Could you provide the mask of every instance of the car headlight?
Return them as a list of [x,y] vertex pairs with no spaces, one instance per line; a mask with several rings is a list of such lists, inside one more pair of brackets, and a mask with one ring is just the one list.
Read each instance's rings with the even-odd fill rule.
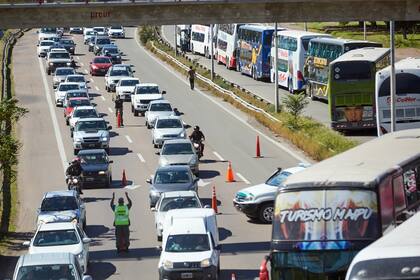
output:
[[71,66],[71,62],[67,62],[66,64],[67,66]]
[[185,132],[182,132],[178,135],[183,138],[185,137]]
[[159,197],[160,195],[160,193],[158,191],[152,190],[151,189],[150,194],[152,197]]
[[84,259],[83,258],[83,253],[82,252],[78,254],[77,253],[77,258],[80,260]]
[[98,174],[101,175],[105,175],[106,173],[106,171],[99,171]]
[[173,269],[173,262],[168,260],[165,260],[163,263],[164,270],[165,269]]
[[253,201],[255,197],[253,197],[255,196],[251,194],[247,194],[247,195],[244,199],[244,201]]
[[208,257],[208,259],[205,259],[200,262],[200,267],[204,268],[205,267],[209,267],[211,265],[211,261]]
[[98,67],[96,65],[92,64],[92,69],[97,69]]
[[53,63],[51,62],[48,64],[51,66],[53,66]]
[[107,142],[105,141],[108,141],[108,137],[103,137],[102,136],[101,141]]
[[75,142],[82,142],[82,138],[75,138]]
[[189,164],[191,165],[195,165],[197,162],[197,158],[193,157],[190,161]]

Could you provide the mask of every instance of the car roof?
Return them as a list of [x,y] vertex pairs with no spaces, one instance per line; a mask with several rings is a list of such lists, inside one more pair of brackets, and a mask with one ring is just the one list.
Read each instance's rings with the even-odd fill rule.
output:
[[[175,223],[173,223],[168,231],[170,235],[185,234],[204,234],[208,231],[206,231],[206,227],[204,221],[200,217],[192,218],[182,217],[178,217],[178,219],[182,219],[182,221],[178,221]],[[195,212],[196,209],[193,210],[189,209],[190,212]],[[197,210],[202,210],[198,208]]]
[[73,110],[80,110],[78,109],[82,110],[85,109],[83,110],[90,109],[96,110],[97,109],[93,106],[90,106],[84,105],[86,106],[78,106]]
[[159,87],[159,85],[154,83],[141,83],[137,85],[136,86],[136,87],[147,86],[155,86]]
[[92,60],[92,61],[97,58],[104,58],[109,59],[109,57],[105,56],[95,56]]
[[77,196],[77,192],[73,190],[63,190],[59,191],[51,191],[47,192],[44,194],[44,198],[61,197],[66,197]]
[[171,165],[169,166],[162,166],[157,168],[156,172],[163,171],[174,171],[181,170],[179,171],[186,170],[191,171],[189,165]]
[[41,40],[40,43],[43,42],[50,42],[55,43],[55,41],[51,40],[43,39],[45,40]]
[[68,101],[79,100],[91,100],[89,98],[85,97],[72,97],[68,99],[70,100]]
[[153,100],[148,104],[169,104],[171,103],[167,100],[163,99],[158,99],[160,100]]
[[78,152],[78,155],[96,154],[101,153],[105,153],[105,150],[103,149],[84,149],[86,150],[82,150]]
[[178,138],[180,139],[175,139],[165,140],[164,145],[164,146],[168,144],[173,144],[186,143],[191,144],[191,141],[188,139]]
[[120,79],[120,81],[127,80],[138,80],[139,82],[139,78],[133,77],[124,77]]
[[57,67],[55,71],[60,70],[71,70],[75,71],[75,69],[71,67]]
[[69,74],[71,75],[67,75],[67,77],[84,77],[84,75],[82,74]]
[[113,44],[107,44],[102,47],[104,48],[113,48],[118,49],[118,46],[117,46]]
[[62,82],[58,85],[75,85],[79,86],[79,83],[73,82]]
[[19,262],[22,266],[34,266],[38,265],[61,264],[69,264],[74,263],[74,257],[75,256],[70,253],[66,253],[59,252],[55,253],[46,253],[26,254],[21,256]]
[[60,230],[65,230],[74,229],[76,226],[76,224],[72,222],[56,222],[52,223],[43,223],[39,225],[38,230],[39,231],[43,231]]
[[94,121],[105,121],[105,119],[101,118],[85,118],[81,119],[77,122],[81,122]]
[[169,191],[171,192],[166,192],[162,193],[162,197],[165,198],[182,197],[195,197],[198,195],[193,191]]
[[158,116],[157,120],[172,119],[176,119],[181,121],[181,117],[180,116],[176,116],[172,115],[170,116]]
[[[82,89],[78,89],[76,90],[69,90],[65,93],[67,93],[82,92],[87,94],[86,90]],[[80,83],[75,83],[78,84]]]

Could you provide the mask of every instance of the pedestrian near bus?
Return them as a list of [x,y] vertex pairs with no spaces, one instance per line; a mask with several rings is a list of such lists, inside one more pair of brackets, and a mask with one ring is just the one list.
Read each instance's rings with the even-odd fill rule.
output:
[[194,83],[196,74],[195,71],[191,65],[190,68],[188,72],[188,76],[190,84],[191,90],[194,90]]

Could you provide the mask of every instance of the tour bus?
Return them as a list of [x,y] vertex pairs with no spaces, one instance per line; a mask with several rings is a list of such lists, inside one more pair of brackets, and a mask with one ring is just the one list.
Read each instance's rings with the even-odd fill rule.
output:
[[289,176],[279,188],[276,197],[272,227],[272,236],[270,254],[261,266],[260,279],[268,279],[267,262],[270,261],[271,273],[271,280],[298,279],[325,279],[332,280],[343,279],[352,260],[359,251],[373,242],[402,222],[420,206],[420,129],[412,129],[388,134],[355,147],[347,151],[313,165],[302,171]]
[[366,47],[382,47],[382,44],[365,41],[359,41],[343,39],[329,38],[315,38],[310,41],[308,48],[308,53],[304,68],[304,75],[306,82],[306,89],[307,95],[313,99],[321,99],[327,101],[327,88],[329,73],[329,64],[344,53],[354,49]]
[[[277,33],[278,42],[277,47],[278,60],[277,64],[278,72],[278,82],[279,86],[285,87],[292,93],[296,91],[301,91],[305,89],[305,84],[303,72],[305,62],[309,43],[310,40],[317,37],[324,37],[328,38],[332,35],[295,30],[282,30]],[[271,82],[275,82],[275,40],[272,40],[271,55]]]
[[274,31],[274,28],[261,25],[247,25],[239,26],[238,39],[237,66],[237,71],[247,75],[252,76],[255,80],[260,79],[270,79],[270,56],[272,36]]
[[[395,63],[396,71],[396,130],[400,130],[416,128],[420,128],[420,58],[407,58]],[[375,89],[376,99],[377,129],[378,136],[391,131],[390,89],[390,66],[376,73],[376,85]]]
[[417,213],[399,226],[358,253],[353,260],[347,273],[346,280],[371,280],[394,279],[420,279],[420,213]]
[[177,47],[179,47],[183,52],[190,51],[190,45],[191,29],[191,25],[176,25],[176,29],[177,35],[176,40],[177,38]]
[[[190,49],[193,54],[198,54],[196,53],[203,55],[207,58],[210,58],[212,40],[211,38],[210,25],[192,25],[191,28]],[[214,30],[216,29],[216,25],[213,29]],[[213,34],[216,35],[215,31]]]
[[217,47],[216,45],[217,61],[218,63],[225,64],[227,69],[236,69],[236,55],[237,49],[238,31],[241,24],[219,24],[219,27],[217,35]]
[[367,48],[356,49],[345,53],[330,63],[328,86],[327,85],[329,110],[331,121],[331,128],[338,130],[348,130],[371,129],[376,127],[375,94],[375,78],[376,72],[386,67],[390,64],[390,50],[387,48],[383,48],[365,47]]

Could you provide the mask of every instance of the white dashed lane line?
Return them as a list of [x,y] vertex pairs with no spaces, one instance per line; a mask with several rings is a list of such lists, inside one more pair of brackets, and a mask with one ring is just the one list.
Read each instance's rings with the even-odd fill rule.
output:
[[129,143],[133,143],[132,139],[129,137],[131,136],[125,135],[125,137]]
[[88,74],[89,73],[87,69],[84,69],[85,74]]
[[113,113],[113,111],[109,106],[108,108],[109,112],[112,113]]
[[80,60],[80,57],[78,56],[75,57],[77,58],[75,59]]
[[98,92],[100,90],[98,86],[95,86],[95,88]]
[[142,163],[145,163],[146,162],[143,156],[139,153],[137,153],[137,156]]
[[223,157],[218,153],[215,151],[213,151],[213,154],[221,161],[225,161]]
[[94,79],[92,78],[90,78],[90,80],[93,84],[94,83]]
[[101,96],[101,99],[104,101],[106,101],[106,98],[103,96]]
[[250,183],[251,185],[250,181],[247,180],[242,174],[238,173],[235,174],[244,182],[249,185]]
[[83,68],[84,64],[84,63],[80,62],[80,64]]

